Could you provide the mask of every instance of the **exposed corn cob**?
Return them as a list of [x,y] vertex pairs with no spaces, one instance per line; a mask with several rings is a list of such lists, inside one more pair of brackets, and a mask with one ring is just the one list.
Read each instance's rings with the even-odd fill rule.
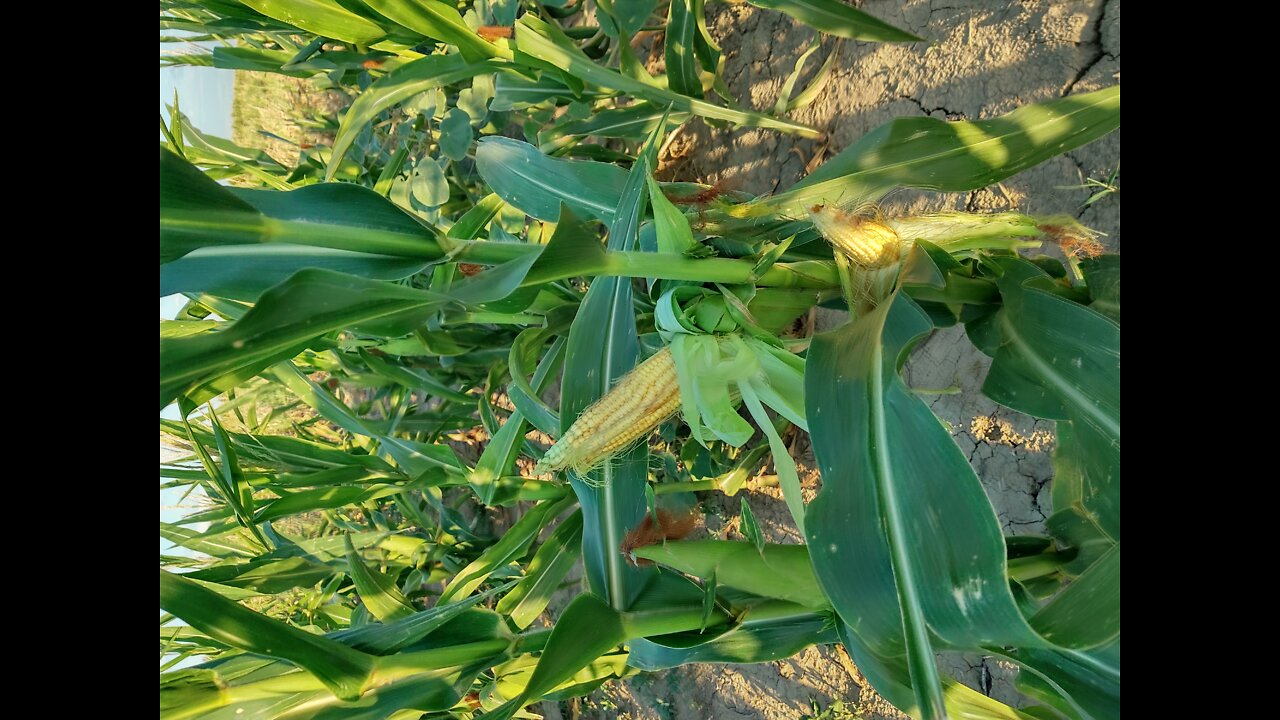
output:
[[548,451],[534,469],[535,475],[570,468],[582,475],[598,464],[644,437],[680,409],[681,399],[674,361],[669,348],[664,348],[623,377],[610,391],[581,413],[571,427]]
[[810,209],[812,222],[822,235],[826,238],[851,261],[862,268],[875,269],[886,267],[902,260],[910,246],[902,240],[894,229],[877,218],[846,212],[834,207],[818,205]]
[[850,213],[830,206],[815,205],[810,210],[811,220],[820,233],[834,246],[845,300],[856,317],[875,307],[893,292],[902,263],[912,245],[887,224],[874,206]]

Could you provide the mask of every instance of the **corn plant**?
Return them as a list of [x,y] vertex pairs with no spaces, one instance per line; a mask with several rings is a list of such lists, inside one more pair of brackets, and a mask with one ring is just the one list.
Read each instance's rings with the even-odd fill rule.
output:
[[[983,121],[897,118],[841,152],[791,188],[763,197],[656,179],[659,151],[671,130],[691,120],[816,136],[785,113],[817,95],[829,64],[795,96],[798,67],[773,113],[742,111],[728,94],[701,0],[584,3],[411,0],[208,0],[162,3],[161,26],[227,42],[212,52],[168,61],[295,74],[352,94],[331,146],[305,149],[292,167],[192,128],[175,101],[161,143],[161,292],[190,299],[177,320],[161,322],[160,406],[180,409],[160,430],[185,456],[161,467],[168,486],[201,491],[203,508],[160,532],[184,552],[161,556],[162,718],[532,717],[532,703],[586,695],[610,679],[692,663],[776,661],[815,644],[841,643],[880,694],[913,717],[1106,718],[1119,716],[1119,256],[1093,253],[1093,234],[1070,219],[1013,213],[900,215],[877,204],[898,187],[954,192],[983,188],[1118,128],[1119,86],[1032,105]],[[1050,535],[1005,537],[975,473],[945,427],[899,374],[912,349],[936,329],[959,325],[993,362],[982,392],[1003,406],[1058,423]],[[744,510],[744,542],[682,539],[693,525],[673,501],[692,492],[735,493],[768,462],[805,544],[767,544]],[[980,651],[1018,664],[1020,689],[1041,706],[1018,711],[939,674],[935,652]],[[917,38],[835,0],[759,1],[834,38],[896,42]],[[807,432],[822,476],[822,491],[808,503],[784,436]],[[663,30],[667,75],[653,78],[633,54],[632,37]],[[822,334],[795,332],[796,320],[819,306],[848,310],[848,322]]]

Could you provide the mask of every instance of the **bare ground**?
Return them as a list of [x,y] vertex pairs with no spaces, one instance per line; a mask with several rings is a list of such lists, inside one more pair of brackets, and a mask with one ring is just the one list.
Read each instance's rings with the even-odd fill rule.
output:
[[[785,189],[803,176],[807,165],[835,153],[893,117],[923,115],[947,119],[980,119],[1002,114],[1024,104],[1101,88],[1119,81],[1120,0],[997,2],[993,0],[870,0],[859,5],[865,10],[933,42],[898,45],[843,42],[831,80],[815,102],[792,117],[827,130],[830,142],[825,144],[761,130],[716,130],[696,122],[673,147],[676,161],[666,168],[667,178],[712,183],[725,180],[744,192],[767,193]],[[786,660],[755,665],[693,665],[613,683],[573,707],[543,705],[548,717],[623,718],[634,720],[789,719],[810,716],[815,706],[833,717],[904,718],[874,693],[838,647],[811,648]],[[932,409],[949,427],[979,473],[1007,534],[1043,533],[1054,425],[1000,408],[979,393],[990,361],[968,343],[961,328],[937,333],[916,350],[905,373],[911,387],[960,390],[929,397]],[[991,187],[965,194],[897,193],[885,204],[903,210],[966,209],[972,211],[1018,210],[1032,214],[1069,214],[1104,234],[1103,242],[1111,251],[1120,251],[1119,197],[1113,196],[1083,208],[1091,191],[1075,188],[1090,177],[1105,179],[1120,161],[1120,137],[1118,132]],[[709,27],[725,52],[728,86],[742,105],[763,111],[772,107],[782,84],[815,33],[783,15],[744,4],[709,4]],[[978,655],[939,656],[943,669],[967,684],[1007,703],[1023,704],[1011,683],[1016,671]],[[748,492],[750,504],[770,542],[800,541],[776,487]],[[737,539],[737,497],[707,496],[707,533]],[[807,492],[815,491],[818,481],[811,451],[798,455]],[[833,47],[830,38],[808,65],[810,76]],[[820,330],[842,321],[837,312],[820,317]]]
[[302,125],[301,117],[334,115],[351,101],[342,92],[317,90],[311,80],[251,71],[237,71],[235,75],[232,114],[232,141],[244,147],[260,148],[277,161],[287,166],[296,164],[300,151],[298,144],[332,143],[333,133]]

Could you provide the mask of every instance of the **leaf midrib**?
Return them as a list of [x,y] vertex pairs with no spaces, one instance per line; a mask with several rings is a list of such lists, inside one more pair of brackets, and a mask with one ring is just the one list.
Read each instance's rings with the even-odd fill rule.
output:
[[[897,496],[892,466],[887,451],[889,444],[884,398],[883,333],[876,336],[871,352],[869,390],[873,459],[881,504],[885,514],[887,539],[892,557],[894,576],[902,602],[904,633],[908,648],[908,666],[924,671],[925,677],[917,677],[912,671],[912,685],[924,719],[946,717],[941,691],[941,682],[933,656],[919,593],[904,542],[905,529]],[[911,663],[911,658],[921,659],[923,662]]]

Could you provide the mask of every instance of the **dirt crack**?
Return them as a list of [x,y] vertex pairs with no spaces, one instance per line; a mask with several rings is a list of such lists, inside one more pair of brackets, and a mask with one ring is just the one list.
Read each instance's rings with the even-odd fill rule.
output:
[[1108,52],[1103,43],[1103,24],[1111,0],[1106,0],[1093,26],[1093,38],[1086,44],[1093,44],[1097,46],[1094,54],[1075,74],[1062,91],[1061,96],[1065,97],[1071,93],[1079,82],[1100,62],[1105,59],[1116,60],[1115,56]]
[[965,120],[966,116],[963,112],[953,111],[945,107],[941,106],[930,108],[925,107],[921,101],[909,95],[899,94],[895,98],[908,101],[915,105],[926,115],[930,115],[935,112],[942,111],[948,120]]

